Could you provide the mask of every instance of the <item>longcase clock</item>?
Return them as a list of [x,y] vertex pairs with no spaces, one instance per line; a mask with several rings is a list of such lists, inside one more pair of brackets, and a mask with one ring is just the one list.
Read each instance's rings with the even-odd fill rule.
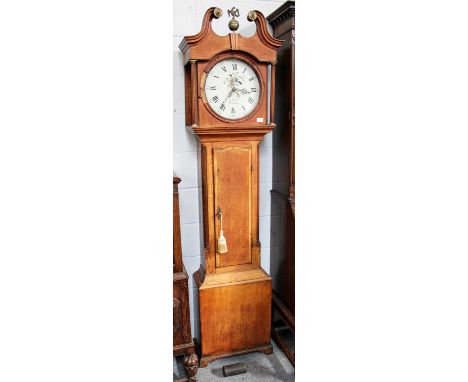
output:
[[233,19],[228,23],[232,32],[224,36],[214,33],[211,26],[212,19],[222,16],[221,9],[212,7],[205,14],[201,30],[197,35],[184,37],[179,47],[183,53],[185,69],[185,89],[186,125],[198,137],[201,147],[201,158],[204,254],[202,264],[194,276],[198,288],[200,309],[200,323],[201,367],[218,358],[255,351],[271,354],[270,332],[271,328],[271,278],[260,266],[261,246],[259,239],[258,193],[259,185],[259,145],[265,134],[274,129],[274,92],[277,50],[283,42],[269,35],[265,18],[259,11],[249,11],[247,19],[256,24],[256,33],[248,38],[237,33],[239,10],[234,8],[227,12]]

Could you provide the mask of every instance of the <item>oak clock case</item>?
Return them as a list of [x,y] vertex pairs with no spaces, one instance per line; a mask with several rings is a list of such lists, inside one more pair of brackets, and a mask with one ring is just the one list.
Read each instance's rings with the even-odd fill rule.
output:
[[[270,339],[272,286],[271,277],[260,267],[261,245],[259,239],[258,193],[259,185],[259,145],[265,134],[274,129],[274,95],[276,52],[282,41],[275,39],[269,34],[265,17],[259,11],[249,11],[247,20],[256,24],[256,34],[247,38],[234,31],[222,37],[213,32],[211,25],[213,18],[219,18],[222,14],[221,9],[212,7],[206,11],[200,32],[193,36],[185,36],[179,46],[184,55],[185,75],[185,111],[187,128],[197,136],[201,147],[199,168],[202,180],[203,250],[204,254],[201,267],[194,275],[198,293],[200,310],[200,367],[205,367],[210,362],[218,358],[255,351],[271,354],[272,350]],[[227,12],[238,17],[240,12],[234,8]],[[268,87],[271,95],[267,96]]]

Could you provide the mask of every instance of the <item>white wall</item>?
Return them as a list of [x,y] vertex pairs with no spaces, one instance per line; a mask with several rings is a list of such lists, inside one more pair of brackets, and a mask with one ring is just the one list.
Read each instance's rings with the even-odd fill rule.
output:
[[[227,10],[235,6],[240,10],[240,26],[239,31],[242,35],[249,36],[253,34],[255,30],[254,23],[247,22],[246,17],[249,10],[257,10],[267,16],[284,2],[283,0],[255,1],[238,0],[234,1],[180,0],[174,0],[173,49],[173,165],[175,173],[183,180],[179,185],[180,208],[183,260],[187,271],[190,277],[189,284],[189,289],[192,329],[193,336],[199,338],[199,311],[197,297],[194,287],[193,273],[199,268],[202,254],[201,232],[202,228],[198,205],[201,188],[197,158],[199,148],[196,138],[185,129],[183,64],[181,51],[177,47],[184,36],[196,34],[200,30],[203,17],[206,10],[213,5],[223,9],[223,16],[217,20],[213,20],[213,28],[216,33],[223,35],[229,33]],[[259,210],[260,220],[259,235],[262,246],[261,265],[268,273],[270,268],[270,193],[272,182],[272,138],[270,132],[260,145],[260,180],[259,195],[260,201]]]

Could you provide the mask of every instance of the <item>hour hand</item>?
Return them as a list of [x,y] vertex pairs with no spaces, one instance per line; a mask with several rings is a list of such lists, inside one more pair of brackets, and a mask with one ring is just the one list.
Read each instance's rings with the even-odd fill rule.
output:
[[243,88],[245,89],[240,89],[235,87],[231,90],[233,90],[237,92],[242,92],[240,93],[245,94],[250,93],[250,92],[246,90],[248,89]]
[[233,88],[229,91],[228,95],[227,95],[222,103],[223,105],[231,95],[235,88]]

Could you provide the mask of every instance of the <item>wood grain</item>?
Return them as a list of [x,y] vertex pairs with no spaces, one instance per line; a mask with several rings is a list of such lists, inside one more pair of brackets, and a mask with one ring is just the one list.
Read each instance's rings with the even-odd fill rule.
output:
[[180,226],[179,200],[178,185],[182,180],[174,175],[173,180],[173,307],[173,353],[175,356],[185,354],[184,367],[188,377],[193,377],[197,372],[197,358],[191,333],[189,300],[188,293],[188,275],[183,264],[182,257]]
[[[260,268],[261,246],[259,239],[259,143],[276,125],[267,120],[268,105],[267,86],[268,65],[276,63],[278,49],[283,43],[269,34],[265,18],[258,10],[253,18],[256,25],[256,33],[249,38],[236,33],[220,36],[213,32],[211,22],[215,15],[215,8],[211,7],[205,14],[200,32],[192,36],[185,36],[179,46],[184,55],[186,100],[186,112],[192,115],[186,119],[187,128],[198,137],[201,147],[202,202],[204,263],[194,275],[199,295],[201,340],[201,368],[216,358],[253,351],[260,351],[271,355],[270,333],[271,329],[271,278]],[[254,69],[259,79],[259,101],[256,107],[248,116],[235,120],[228,120],[213,112],[207,102],[204,87],[207,74],[216,63],[227,58],[236,58],[245,62]],[[229,252],[222,254],[216,252],[217,239],[220,233],[220,222],[216,213],[219,207],[223,213],[223,230]]]
[[175,176],[173,178],[173,272],[182,272],[182,260],[181,239],[180,224],[179,203],[178,184],[180,183],[181,179]]
[[200,324],[201,334],[201,345],[203,356],[217,355],[262,346],[270,345],[271,315],[271,279],[261,268],[248,272],[235,272],[209,276],[207,282],[199,286],[200,300],[200,316],[204,317]]
[[[250,144],[243,146],[234,144],[226,147],[213,147],[214,173],[215,211],[221,208],[224,219],[224,234],[229,240],[228,254],[216,254],[216,268],[234,265],[251,264],[251,218],[252,214],[251,207],[252,188],[251,181],[252,152]],[[216,215],[215,222],[216,237],[220,236],[220,220]]]
[[[277,126],[273,133],[273,142],[275,149],[273,159],[273,182],[274,188],[271,195],[272,208],[281,212],[271,221],[271,227],[275,234],[275,251],[271,251],[270,266],[274,278],[273,307],[275,315],[279,315],[294,334],[295,328],[295,188],[295,29],[295,1],[287,1],[271,14],[268,19],[272,26],[275,38],[282,38],[286,42],[278,49],[278,61],[276,67],[277,75],[276,82],[276,110],[275,121]],[[294,366],[295,352],[288,348],[286,343],[278,331],[272,330],[272,336]]]

